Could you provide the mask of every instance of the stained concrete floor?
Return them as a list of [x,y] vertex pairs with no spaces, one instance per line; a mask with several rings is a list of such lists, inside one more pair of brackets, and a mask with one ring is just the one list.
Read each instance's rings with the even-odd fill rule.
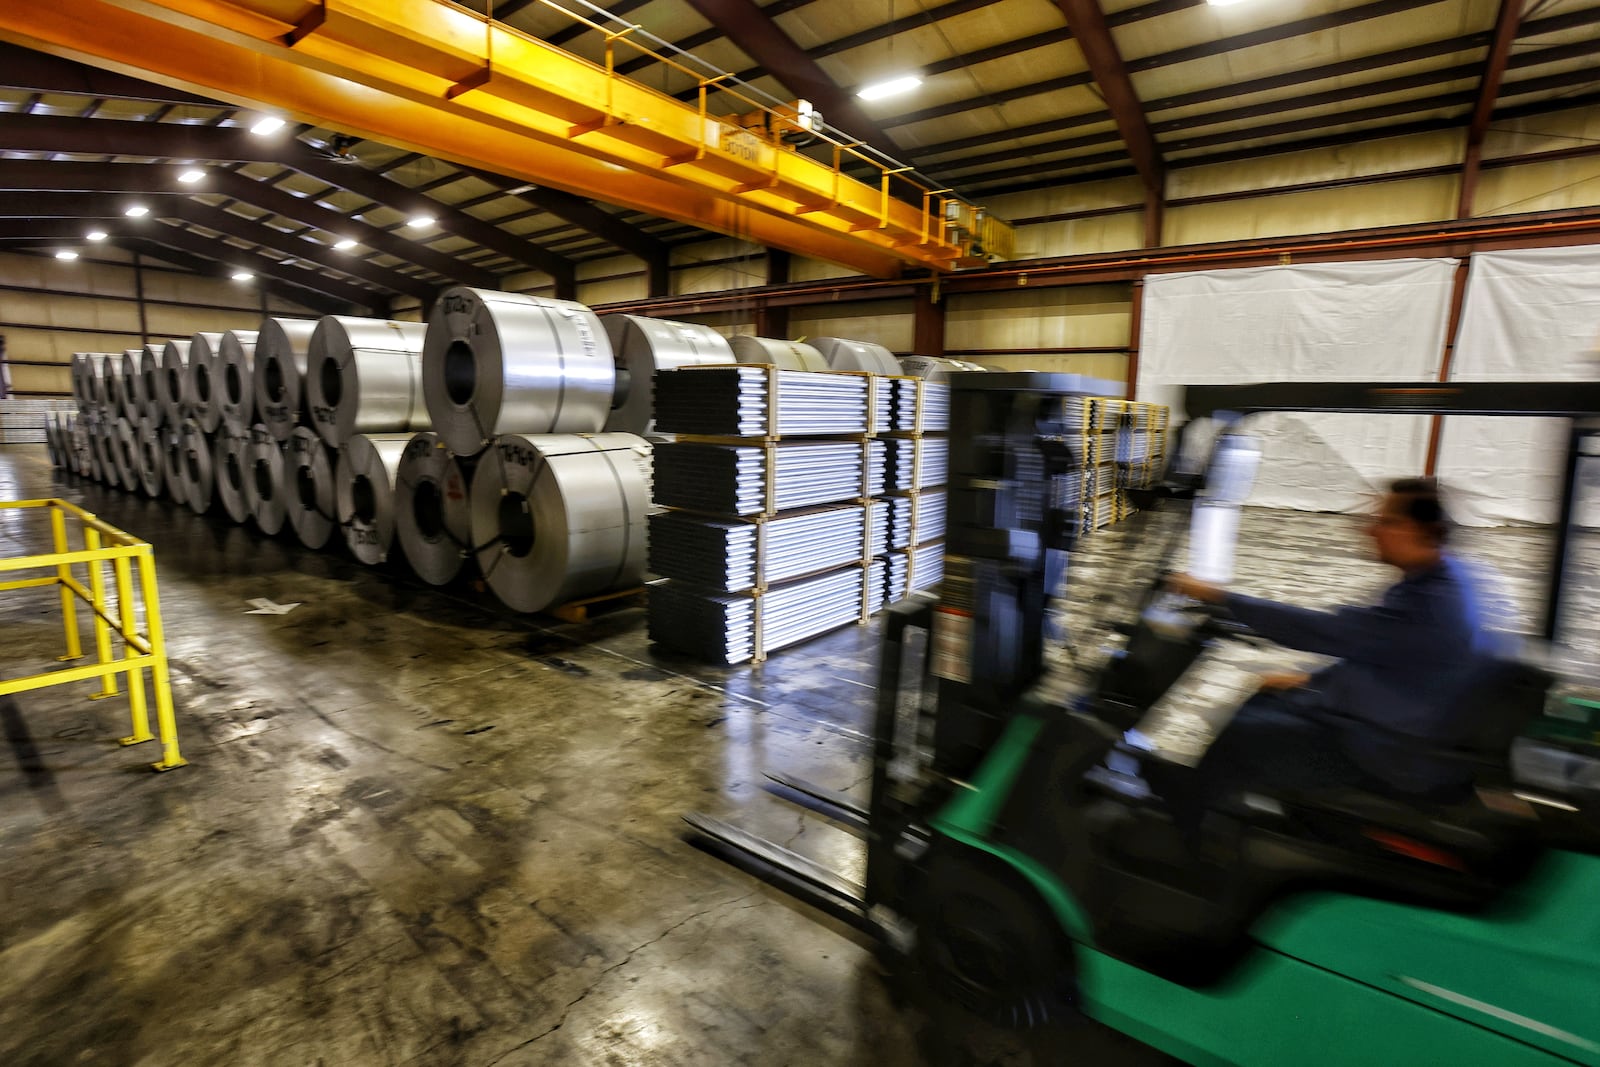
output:
[[[170,506],[52,474],[41,447],[0,447],[0,499],[63,495],[155,545],[187,768],[160,776],[145,770],[150,746],[122,750],[126,702],[89,702],[87,684],[0,702],[9,751],[0,762],[0,1064],[501,1064],[923,1064],[1164,1063],[1166,1058],[1091,1024],[1026,1042],[949,1011],[931,1017],[895,1002],[866,948],[844,930],[684,843],[680,814],[697,809],[731,819],[859,878],[860,842],[764,793],[763,772],[781,769],[832,788],[864,791],[876,627],[852,628],[780,654],[763,668],[707,669],[653,650],[636,607],[576,627],[512,616],[466,584],[433,591],[397,565],[375,569]],[[1381,583],[1347,517],[1259,516],[1247,525],[1241,585],[1310,602],[1348,598]],[[54,597],[16,592],[0,599],[0,671],[47,669],[60,641]],[[1125,533],[1114,531],[1085,546],[1074,581],[1114,585],[1127,574]],[[1151,727],[1180,753],[1226,717],[1219,706],[1164,709]],[[1541,534],[1516,532],[1487,543],[1532,561],[1515,574],[1521,611],[1531,613]],[[0,555],[41,547],[20,516],[0,511]],[[254,597],[301,605],[284,616],[244,615]],[[1302,571],[1306,551],[1332,568]]]
[[[852,628],[780,655],[761,669],[708,669],[652,651],[637,607],[577,627],[512,616],[466,585],[436,592],[397,565],[369,570],[351,560],[50,471],[42,445],[0,448],[0,498],[66,497],[155,545],[186,769],[152,774],[153,745],[122,749],[112,739],[128,731],[126,700],[89,701],[90,684],[34,692],[0,704],[9,751],[0,760],[0,1064],[252,1065],[787,1064],[1051,1063],[1062,1057],[1057,1045],[1019,1040],[949,1014],[930,1020],[895,1004],[865,945],[787,898],[684,843],[680,815],[695,808],[725,816],[860,877],[860,842],[764,793],[762,772],[780,768],[833,788],[865,790],[875,628]],[[14,593],[0,600],[0,669],[12,675],[48,668],[60,650],[59,609],[53,594]],[[1101,1062],[1162,1062],[1162,1057],[1095,1027],[1070,1039]],[[0,511],[0,555],[43,548],[26,515]],[[256,597],[300,605],[282,617],[245,614]]]

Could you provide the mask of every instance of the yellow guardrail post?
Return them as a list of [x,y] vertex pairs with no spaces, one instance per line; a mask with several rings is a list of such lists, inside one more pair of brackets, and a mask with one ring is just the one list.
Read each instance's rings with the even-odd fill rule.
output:
[[[119,556],[113,563],[122,632],[124,636],[124,659],[132,661],[145,658],[127,637],[138,632],[129,571],[129,559]],[[149,726],[143,667],[129,668],[127,680],[133,734],[120,739],[122,745],[136,744],[153,739]]]
[[[76,609],[76,600],[70,584],[72,567],[68,564],[57,564],[57,579],[60,584],[60,597],[64,620],[66,654],[59,657],[60,662],[81,658],[83,654],[80,637]],[[51,505],[50,516],[54,551],[59,555],[69,551],[69,546],[64,512],[60,507]]]
[[[108,664],[112,658],[110,637],[106,611],[105,583],[101,560],[97,558],[88,561],[92,606],[95,616],[95,637],[99,663]],[[114,673],[106,673],[103,677],[102,690],[89,699],[102,699],[117,695],[118,689]],[[84,523],[85,548],[91,552],[101,550],[101,539],[99,531],[89,524]]]
[[155,574],[153,554],[148,548],[138,559],[142,598],[144,603],[151,658],[151,674],[155,697],[158,728],[162,745],[162,759],[151,766],[158,771],[165,771],[186,765],[187,761],[180,756],[171,692],[169,670]]

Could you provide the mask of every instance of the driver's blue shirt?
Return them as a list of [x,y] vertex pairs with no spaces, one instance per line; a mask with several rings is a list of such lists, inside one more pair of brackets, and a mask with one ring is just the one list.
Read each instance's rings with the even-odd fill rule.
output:
[[1335,657],[1340,661],[1315,674],[1302,701],[1334,711],[1350,720],[1341,724],[1346,754],[1367,773],[1401,790],[1418,791],[1435,787],[1460,770],[1426,752],[1462,744],[1467,723],[1461,709],[1499,649],[1499,638],[1488,628],[1482,595],[1469,571],[1460,561],[1446,554],[1435,568],[1407,576],[1387,589],[1377,606],[1349,606],[1328,613],[1231,593],[1223,601],[1234,617],[1265,638],[1294,649]]

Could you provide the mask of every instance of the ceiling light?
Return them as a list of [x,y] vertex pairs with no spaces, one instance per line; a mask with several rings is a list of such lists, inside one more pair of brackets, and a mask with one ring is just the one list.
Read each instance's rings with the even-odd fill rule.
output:
[[920,85],[923,79],[914,75],[906,75],[867,86],[856,93],[860,99],[871,101],[906,92]]
[[333,245],[334,249],[342,251],[348,250],[355,247],[357,243],[354,239],[346,238],[342,238]]
[[434,225],[437,221],[435,217],[425,214],[410,218],[405,225],[412,228],[425,228]]
[[149,207],[139,204],[135,204],[127,207],[124,212],[125,216],[132,218],[138,218],[143,217],[149,214]]
[[269,135],[278,131],[286,125],[286,121],[280,117],[272,115],[268,115],[260,118],[250,129],[253,134],[262,136]]
[[91,230],[85,235],[87,240],[94,242],[102,241],[106,239],[108,235],[105,231],[99,230]]
[[1213,6],[1230,6],[1244,1],[1242,0],[1208,0],[1208,3]]
[[186,184],[192,184],[200,181],[204,179],[205,175],[204,171],[197,169],[191,169],[185,171],[178,176],[179,181]]
[[79,258],[78,252],[70,250],[60,250],[55,253],[55,258],[66,261],[75,260]]
[[231,276],[232,280],[239,282],[247,282],[253,280],[255,276],[249,271],[235,271]]

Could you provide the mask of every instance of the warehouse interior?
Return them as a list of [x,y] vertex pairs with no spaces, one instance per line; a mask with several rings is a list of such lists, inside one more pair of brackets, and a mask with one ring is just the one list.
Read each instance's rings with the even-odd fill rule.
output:
[[[724,820],[855,883],[868,884],[866,829],[803,810],[773,774],[868,803],[890,604],[950,587],[962,382],[1037,371],[1083,395],[1070,549],[1043,622],[1045,688],[1059,703],[1170,554],[1170,512],[1144,505],[1175,453],[1188,388],[1263,382],[1593,384],[1600,364],[1600,4],[1571,0],[633,0],[61,0],[0,13],[0,502],[50,500],[82,539],[99,523],[153,549],[172,717],[150,672],[155,742],[124,748],[129,686],[100,701],[97,676],[3,696],[0,1058],[8,1063],[643,1064],[979,1064],[1281,1062],[1287,1048],[1343,1047],[1311,1023],[1281,1020],[1251,1059],[1090,1012],[1023,1028],[904,981],[880,938],[711,854],[684,816]],[[1599,706],[1596,543],[1600,497],[1563,466],[1567,421],[1433,414],[1274,411],[1251,423],[1262,456],[1230,564],[1238,589],[1316,608],[1374,599],[1390,579],[1366,546],[1366,517],[1389,479],[1435,473],[1448,491],[1460,555],[1498,571],[1507,628],[1532,637],[1558,619],[1564,698]],[[151,603],[108,567],[85,604],[35,588],[0,591],[0,680],[61,669],[63,603],[88,649],[115,607],[149,628]],[[1305,667],[1305,655],[1249,645],[1206,660],[1139,727],[1166,758],[1193,765],[1264,671]],[[0,509],[0,560],[53,551],[44,510]],[[1600,1032],[1510,1044],[1567,1062],[1594,1062]],[[300,402],[268,409],[267,367],[295,380]],[[255,382],[256,406],[227,406],[228,374]],[[1563,612],[1551,609],[1551,558],[1566,568]],[[202,402],[192,379],[205,364],[220,395]],[[1464,1048],[1418,1024],[1413,1040]]]

